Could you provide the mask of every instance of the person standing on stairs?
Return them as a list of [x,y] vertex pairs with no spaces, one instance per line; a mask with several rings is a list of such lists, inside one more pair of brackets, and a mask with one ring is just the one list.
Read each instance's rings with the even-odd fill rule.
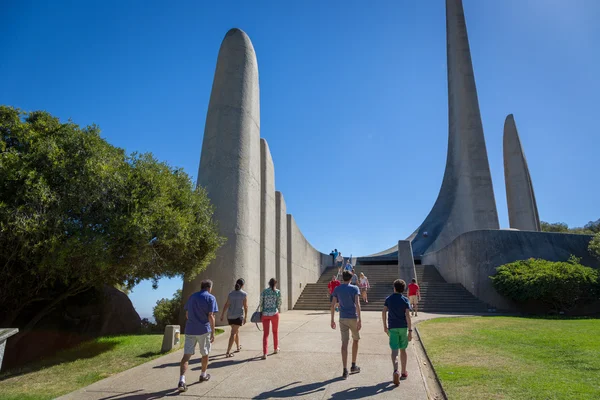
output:
[[360,296],[358,287],[350,284],[353,274],[349,271],[343,271],[343,283],[334,290],[330,309],[331,315],[331,328],[335,330],[337,326],[335,322],[335,307],[339,304],[340,313],[339,322],[342,342],[341,351],[343,367],[342,379],[347,379],[349,374],[347,369],[348,353],[348,345],[351,331],[353,340],[352,351],[352,363],[350,371],[353,374],[358,373],[362,370],[356,364],[360,336],[359,332],[362,326],[361,319]]
[[338,269],[338,275],[337,280],[341,279],[342,275],[342,270],[344,259],[341,252],[340,251],[335,260],[336,261],[336,265]]
[[263,335],[263,355],[262,359],[266,361],[268,350],[268,341],[270,326],[272,322],[274,350],[274,354],[278,354],[280,350],[279,348],[278,335],[279,311],[281,308],[282,301],[280,291],[276,289],[277,281],[274,277],[269,280],[269,287],[262,292],[260,302],[260,309],[262,313]]
[[246,317],[248,314],[247,293],[242,290],[245,283],[244,279],[240,278],[236,282],[234,290],[230,292],[226,303],[221,314],[220,321],[223,321],[226,311],[227,313],[228,322],[231,327],[231,332],[226,354],[226,358],[234,356],[231,349],[235,340],[238,353],[241,349],[239,337],[239,330],[246,322]]
[[411,307],[411,314],[417,317],[418,315],[418,303],[421,299],[420,288],[415,279],[413,278],[411,283],[408,286],[408,297]]
[[367,292],[369,288],[370,290],[370,285],[368,279],[364,274],[362,271],[360,274],[359,282],[359,286],[361,293],[363,301],[368,304],[368,299]]
[[[384,307],[382,311],[382,318],[384,331],[389,337],[389,344],[392,352],[391,356],[394,368],[393,379],[394,384],[398,386],[401,379],[405,379],[409,376],[406,369],[407,361],[407,356],[406,349],[408,346],[408,342],[412,340],[412,325],[409,300],[402,294],[406,288],[406,283],[402,280],[398,279],[394,281],[394,293],[386,298]],[[401,372],[399,372],[398,365],[398,352],[400,352]]]
[[333,276],[331,281],[328,283],[329,301],[331,303],[333,296],[333,291],[334,291],[336,287],[338,287],[341,283],[337,278],[336,276]]

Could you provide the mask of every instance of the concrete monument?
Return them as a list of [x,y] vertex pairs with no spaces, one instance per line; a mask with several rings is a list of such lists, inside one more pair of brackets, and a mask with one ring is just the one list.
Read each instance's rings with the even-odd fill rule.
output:
[[260,258],[261,262],[260,275],[260,283],[263,288],[267,288],[269,279],[276,276],[276,261],[275,257],[276,243],[276,229],[275,182],[274,167],[272,157],[266,139],[260,138],[261,150],[261,239]]
[[510,227],[515,229],[533,231],[541,231],[537,205],[534,191],[527,162],[524,153],[513,115],[511,114],[506,117],[504,126],[503,147],[505,181]]
[[411,238],[413,250],[416,255],[442,248],[464,232],[481,229],[499,229],[498,218],[478,100],[463,8],[462,0],[446,0],[446,11],[449,135],[446,168],[439,195],[429,215]]
[[184,282],[183,289],[184,301],[194,292],[199,290],[202,279],[212,279],[215,283],[213,292],[222,307],[237,278],[242,278],[253,284],[246,287],[250,304],[256,304],[262,287],[258,282],[261,268],[261,170],[259,88],[257,60],[253,46],[247,35],[239,29],[231,29],[226,35],[220,47],[207,115],[198,176],[198,185],[204,186],[215,209],[214,217],[218,224],[220,234],[227,238],[227,242],[218,250],[216,258],[204,272],[190,282]]

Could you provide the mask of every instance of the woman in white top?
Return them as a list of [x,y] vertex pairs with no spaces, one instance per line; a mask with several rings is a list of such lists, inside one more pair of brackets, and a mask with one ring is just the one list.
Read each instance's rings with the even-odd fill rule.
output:
[[366,303],[368,303],[367,291],[370,287],[370,285],[368,279],[364,274],[362,271],[360,274],[359,285],[363,300]]

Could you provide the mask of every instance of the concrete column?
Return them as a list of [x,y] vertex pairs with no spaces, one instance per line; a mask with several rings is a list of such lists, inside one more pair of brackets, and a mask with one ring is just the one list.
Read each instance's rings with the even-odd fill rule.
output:
[[250,310],[256,307],[262,285],[260,281],[261,203],[259,82],[257,61],[253,46],[247,35],[239,29],[231,29],[225,36],[220,48],[207,115],[198,176],[198,184],[206,189],[215,210],[214,217],[218,224],[220,234],[228,240],[218,251],[216,257],[205,270],[191,281],[186,281],[183,286],[183,301],[187,301],[190,295],[199,290],[201,279],[211,279],[214,283],[213,292],[221,309],[237,278],[245,278]]
[[293,261],[293,236],[292,231],[294,227],[295,223],[291,214],[286,214],[286,230],[287,252],[287,273],[288,279],[287,283],[288,301],[288,309],[292,311],[295,300],[293,294],[294,286]]
[[402,240],[398,242],[398,264],[399,278],[404,280],[405,282],[410,283],[412,279],[416,279],[416,273],[412,248],[410,240]]
[[287,256],[287,228],[286,205],[282,192],[276,191],[275,196],[276,211],[275,216],[276,223],[275,246],[276,279],[277,279],[281,288],[282,302],[282,311],[288,310],[289,304],[289,286]]
[[527,163],[513,115],[511,114],[506,117],[504,127],[503,146],[505,181],[510,227],[515,229],[531,231],[541,231],[540,221],[538,211],[535,195]]
[[461,234],[470,231],[484,229],[499,229],[499,224],[480,112],[462,0],[446,0],[447,67],[448,81],[448,109],[449,123],[448,152],[445,172],[439,195],[430,213],[420,227],[410,238],[415,254],[419,255],[442,248]]
[[276,210],[275,203],[275,184],[274,167],[272,158],[267,141],[261,137],[260,141],[261,149],[261,221],[260,276],[260,280],[262,287],[266,287],[270,279],[276,277],[275,243],[276,227],[275,214]]

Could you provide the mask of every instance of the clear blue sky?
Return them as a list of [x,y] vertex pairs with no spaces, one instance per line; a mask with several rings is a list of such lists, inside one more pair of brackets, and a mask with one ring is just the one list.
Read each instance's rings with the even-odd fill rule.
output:
[[[334,247],[357,256],[378,251],[409,235],[427,215],[436,198],[444,170],[447,147],[447,93],[444,1],[246,1],[38,1],[0,0],[0,102],[29,110],[44,109],[65,120],[69,118],[81,125],[97,123],[108,141],[129,151],[149,152],[196,177],[208,100],[220,42],[229,28],[238,27],[248,32],[258,55],[261,96],[261,134],[269,142],[276,168],[276,185],[306,237],[320,250],[327,253]],[[596,0],[464,0],[464,4],[490,164],[501,225],[508,226],[503,174],[502,131],[505,116],[513,112],[527,156],[542,220],[580,225],[600,217],[599,201],[600,87],[600,3]],[[141,316],[149,316],[156,299],[170,296],[181,284],[180,280],[163,281],[157,291],[142,283],[131,296]]]

